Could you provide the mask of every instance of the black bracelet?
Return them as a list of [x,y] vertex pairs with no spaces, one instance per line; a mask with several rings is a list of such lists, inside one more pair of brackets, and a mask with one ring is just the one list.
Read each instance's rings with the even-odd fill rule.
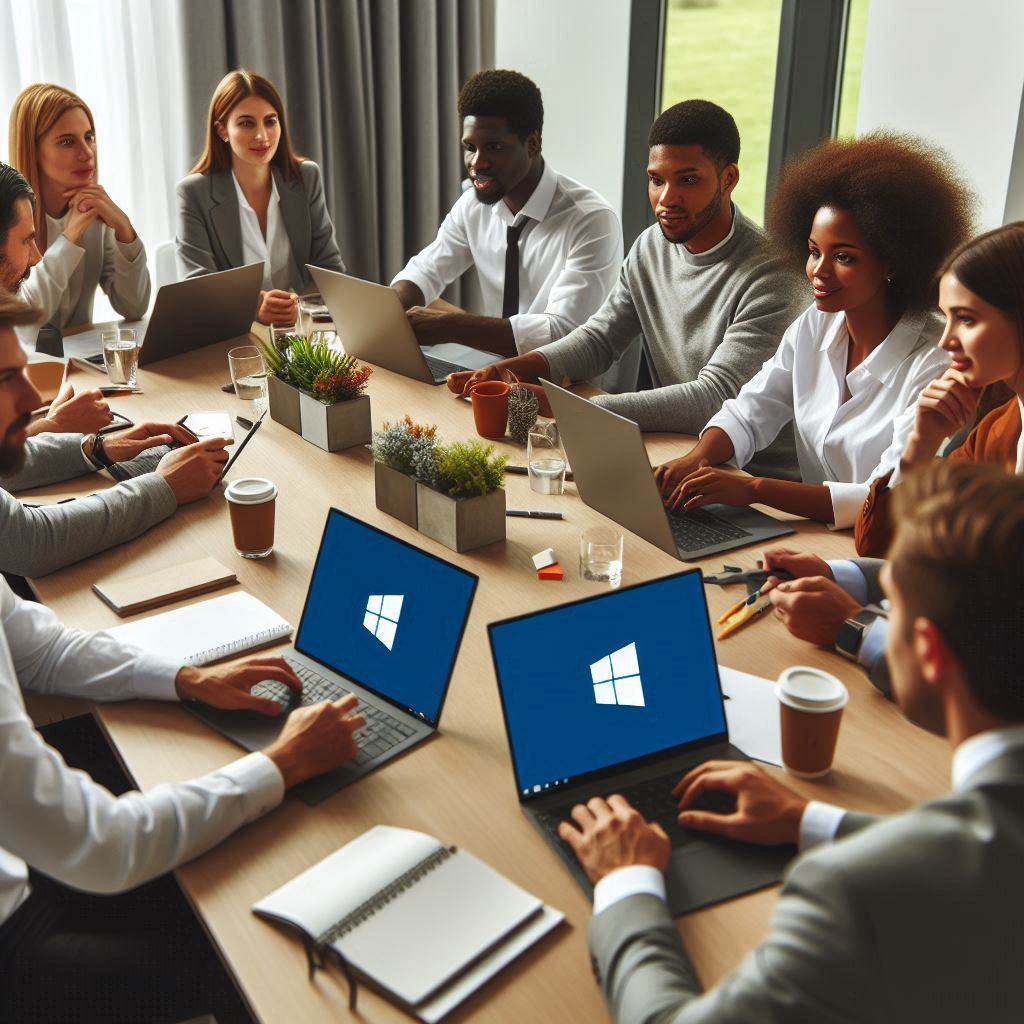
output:
[[103,468],[109,469],[114,463],[105,452],[103,444],[103,437],[99,434],[94,434],[91,456],[92,461]]

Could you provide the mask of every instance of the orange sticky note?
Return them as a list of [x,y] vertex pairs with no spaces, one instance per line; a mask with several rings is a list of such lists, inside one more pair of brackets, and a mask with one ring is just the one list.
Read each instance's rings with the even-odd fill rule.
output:
[[557,562],[538,571],[537,575],[540,580],[562,580],[564,575],[562,567]]

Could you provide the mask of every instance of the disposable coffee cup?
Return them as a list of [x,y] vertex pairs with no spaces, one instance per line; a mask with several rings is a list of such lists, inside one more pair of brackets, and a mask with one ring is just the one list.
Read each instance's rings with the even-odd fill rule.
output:
[[774,688],[780,704],[782,758],[785,769],[794,776],[811,779],[823,776],[829,772],[834,756],[842,713],[848,699],[848,693],[844,685],[833,675],[812,667],[796,666],[784,670]]
[[244,478],[231,482],[224,492],[229,508],[235,549],[242,557],[256,559],[267,557],[273,550],[274,539],[275,505],[278,490],[275,484],[269,480],[260,478]]

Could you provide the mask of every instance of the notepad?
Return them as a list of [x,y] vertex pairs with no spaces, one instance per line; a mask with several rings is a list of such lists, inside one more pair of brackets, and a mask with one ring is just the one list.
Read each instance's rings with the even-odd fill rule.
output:
[[565,918],[464,850],[447,847],[434,837],[415,831],[379,824],[252,906],[255,914],[292,925],[318,946],[333,946],[355,970],[420,1019],[433,1024]]
[[250,594],[240,591],[190,605],[110,629],[108,633],[123,643],[140,647],[148,653],[164,657],[186,665],[204,665],[273,643],[290,635],[292,626],[266,605]]
[[236,574],[211,556],[178,564],[140,576],[118,577],[98,581],[92,585],[92,590],[120,616],[126,616],[225,586],[236,581]]

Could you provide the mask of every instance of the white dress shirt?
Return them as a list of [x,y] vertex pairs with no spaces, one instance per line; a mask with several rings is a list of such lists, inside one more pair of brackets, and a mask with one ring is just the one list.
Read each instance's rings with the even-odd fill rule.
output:
[[69,769],[57,752],[47,746],[26,713],[20,688],[101,700],[120,700],[135,697],[177,700],[174,682],[179,666],[120,644],[108,635],[65,629],[48,608],[16,597],[4,581],[0,586],[0,840],[0,923],[7,919],[28,895],[26,862],[72,887],[99,892],[126,891],[204,852],[239,827],[266,812],[282,800],[285,784],[275,765],[264,754],[252,754],[199,779],[115,797],[81,771]]
[[[793,421],[798,461],[803,483],[826,485],[831,493],[835,528],[851,527],[869,491],[871,481],[897,465],[913,426],[917,398],[922,389],[949,366],[949,357],[935,346],[942,333],[942,321],[930,314],[905,315],[861,364],[846,374],[850,340],[843,313],[824,313],[811,306],[787,329],[776,354],[706,426],[724,429],[734,446],[736,463],[741,467],[773,441],[785,424]],[[843,401],[845,387],[850,397]]]
[[596,312],[616,281],[623,258],[622,234],[618,219],[601,195],[552,169],[546,162],[541,179],[519,214],[513,215],[503,200],[491,205],[482,203],[471,188],[462,194],[446,217],[434,241],[410,260],[392,281],[407,280],[418,286],[427,305],[436,299],[445,287],[474,265],[479,275],[483,300],[481,315],[501,317],[504,288],[507,227],[529,218],[519,238],[519,313],[508,318],[520,355],[569,333]]
[[[1012,726],[977,734],[962,742],[953,753],[951,772],[953,791],[960,790],[969,785],[971,777],[979,770],[1007,752],[1024,747],[1024,726]],[[652,866],[634,865],[619,869],[606,876],[595,885],[593,911],[595,915],[622,899],[639,894],[650,894],[665,898],[665,884],[663,874]],[[846,810],[824,802],[810,801],[805,809],[800,828],[799,848],[801,853],[820,843],[833,840]]]
[[267,210],[267,231],[264,237],[255,211],[248,202],[236,177],[232,172],[232,180],[236,190],[239,208],[243,265],[264,262],[263,282],[261,286],[263,290],[278,289],[287,290],[289,282],[290,242],[279,210],[279,195],[273,174],[271,177],[271,193]]

